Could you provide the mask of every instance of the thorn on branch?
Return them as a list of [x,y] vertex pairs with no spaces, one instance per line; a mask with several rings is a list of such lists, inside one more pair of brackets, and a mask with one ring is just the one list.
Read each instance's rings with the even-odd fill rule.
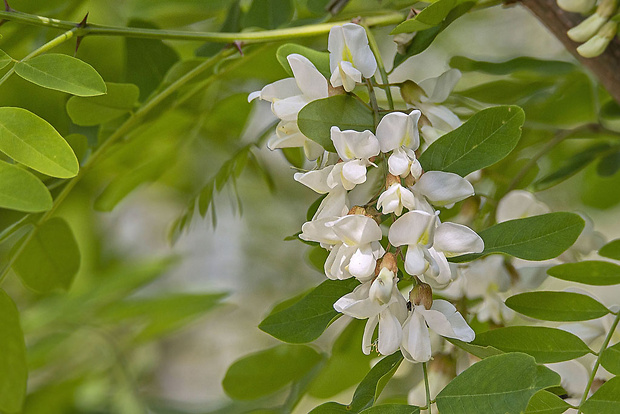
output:
[[[15,10],[11,8],[9,4],[8,5],[8,0],[4,0],[5,10],[5,12],[15,12]],[[0,26],[1,26],[8,21],[6,19],[2,19],[1,21],[0,19]]]
[[237,41],[236,41],[233,43],[236,48],[242,57],[244,54],[242,50],[243,42]]
[[83,19],[77,25],[78,28],[85,28],[87,25],[87,21],[89,14],[89,12],[87,12]]
[[[83,19],[76,26],[76,27],[81,28],[85,28],[87,25],[87,21],[89,14],[89,12],[87,12]],[[74,53],[74,57],[77,55],[78,49],[84,37],[83,35],[81,36],[77,36],[76,43],[76,45]]]

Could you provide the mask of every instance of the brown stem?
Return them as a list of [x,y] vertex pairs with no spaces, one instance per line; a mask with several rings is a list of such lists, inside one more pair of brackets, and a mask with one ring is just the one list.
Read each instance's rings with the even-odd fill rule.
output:
[[584,58],[576,52],[576,47],[580,45],[573,41],[567,36],[566,32],[573,27],[580,23],[584,18],[581,14],[566,12],[558,7],[555,0],[521,0],[521,3],[535,15],[562,43],[570,53],[578,59],[583,66],[587,68],[597,77],[599,81],[616,101],[620,104],[620,70],[618,70],[620,63],[620,39],[617,37],[610,43],[606,51],[601,55],[595,58]]

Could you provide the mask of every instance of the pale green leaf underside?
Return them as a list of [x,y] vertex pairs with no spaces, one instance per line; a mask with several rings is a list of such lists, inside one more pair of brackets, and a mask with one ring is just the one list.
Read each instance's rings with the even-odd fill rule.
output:
[[71,148],[61,135],[46,121],[34,114],[22,108],[2,107],[0,111],[0,151],[18,162],[44,174],[60,178],[69,178],[74,176],[78,173],[79,165],[76,157]]
[[18,62],[15,66],[15,73],[26,80],[43,87],[69,93],[78,96],[94,96],[106,93],[106,86],[104,81],[94,68],[85,62],[67,55],[59,54],[44,54],[25,61]]

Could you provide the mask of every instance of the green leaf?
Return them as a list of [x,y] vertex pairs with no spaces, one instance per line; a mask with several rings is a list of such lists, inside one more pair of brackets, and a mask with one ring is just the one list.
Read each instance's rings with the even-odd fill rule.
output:
[[0,289],[0,373],[0,411],[10,413],[16,413],[21,411],[26,392],[27,378],[28,374],[26,356],[26,349],[19,316],[18,310],[10,297],[6,294],[4,290]]
[[612,346],[605,349],[601,355],[601,364],[606,370],[615,375],[620,375],[620,343],[616,343],[616,344]]
[[398,404],[380,404],[364,410],[359,413],[366,414],[420,414],[420,408],[415,406],[410,405]]
[[466,13],[476,4],[472,1],[465,1],[452,9],[441,24],[416,33],[415,37],[407,47],[404,54],[397,53],[394,58],[394,67],[396,67],[411,57],[420,53],[427,49],[438,35],[444,30],[453,22]]
[[244,27],[260,27],[266,29],[275,29],[289,21],[293,16],[294,8],[292,7],[291,0],[252,0],[250,9],[243,15],[241,20]]
[[505,352],[521,352],[526,353],[534,357],[538,363],[552,363],[570,360],[592,352],[581,339],[573,334],[559,329],[539,326],[511,326],[497,329],[477,334],[473,344],[485,346],[491,346]]
[[283,341],[293,343],[304,343],[312,341],[320,336],[330,323],[340,315],[333,307],[334,302],[352,290],[359,282],[353,279],[345,280],[326,280],[299,301],[287,308],[279,310],[271,314],[260,323],[259,328],[265,332]]
[[494,81],[483,83],[455,93],[454,94],[477,100],[481,102],[496,104],[517,104],[522,102],[533,94],[550,87],[553,85],[552,80],[536,80],[538,81],[526,80],[501,79]]
[[587,399],[583,406],[581,407],[581,411],[585,414],[617,414],[620,410],[620,377],[614,377],[602,385],[591,397]]
[[15,66],[15,73],[26,80],[43,87],[68,93],[79,96],[92,96],[101,95],[106,93],[106,86],[104,81],[94,68],[85,62],[76,58],[62,54],[45,54],[27,60],[18,62]]
[[[533,358],[521,353],[511,353],[489,357],[475,364],[466,370],[449,383],[436,397],[437,407],[441,413],[450,414],[465,414],[494,413],[519,414],[525,411],[531,397],[541,389],[537,378],[538,371],[537,366]],[[559,375],[556,380],[559,386]]]
[[310,413],[317,414],[323,414],[335,412],[341,412],[358,413],[372,406],[378,398],[386,384],[396,371],[403,359],[402,355],[399,351],[393,354],[385,357],[374,366],[362,381],[356,389],[351,404],[345,405],[333,402],[326,403],[313,409]]
[[461,341],[457,339],[449,338],[444,338],[448,341],[456,346],[477,357],[483,359],[492,356],[504,353],[498,349],[491,346],[483,346],[465,342]]
[[578,238],[585,225],[584,221],[578,214],[563,212],[557,212],[519,219],[511,220],[497,224],[478,233],[485,243],[485,248],[482,253],[459,256],[451,259],[452,262],[460,262],[469,261],[493,253],[505,253],[526,260],[539,261],[551,259],[557,257],[572,245]]
[[301,109],[298,115],[298,125],[302,133],[307,137],[322,145],[328,151],[335,152],[330,132],[332,126],[336,126],[343,130],[353,130],[360,131],[369,130],[374,131],[374,120],[372,111],[357,99],[349,95],[339,95],[313,101]]
[[609,313],[609,310],[603,305],[591,297],[587,295],[571,292],[558,292],[540,291],[538,292],[528,292],[515,295],[508,298],[505,303],[510,308],[520,313],[533,318],[550,321],[581,321],[595,319],[603,316]]
[[35,229],[34,235],[29,239],[13,265],[13,269],[26,286],[37,292],[46,293],[56,290],[68,290],[80,266],[80,252],[76,241],[70,227],[64,219],[58,217],[54,217]]
[[8,65],[12,62],[12,58],[7,54],[4,51],[0,50],[0,69],[2,69]]
[[74,123],[81,126],[89,126],[98,125],[109,121],[119,117],[131,111],[138,100],[140,92],[137,86],[132,84],[106,83],[107,87],[107,94],[100,96],[87,98],[81,97],[73,97],[69,99],[66,106],[67,112]]
[[422,153],[419,160],[425,171],[433,170],[451,172],[464,176],[472,172],[489,166],[499,161],[508,155],[516,146],[521,135],[521,128],[525,119],[523,111],[518,106],[500,106],[486,109],[479,112],[458,128],[446,134],[430,145],[428,149]]
[[608,209],[617,205],[620,203],[620,191],[615,190],[620,187],[620,171],[611,176],[600,176],[592,164],[590,167],[586,168],[585,172],[582,177],[580,192],[581,192],[581,200],[585,205],[601,209]]
[[601,256],[617,260],[620,260],[620,239],[616,239],[608,243],[598,250],[598,254]]
[[567,263],[555,266],[547,270],[548,274],[559,279],[592,285],[602,286],[620,284],[620,266],[613,263],[602,261],[584,261],[573,263]]
[[566,61],[544,60],[528,57],[519,57],[503,62],[493,62],[473,60],[463,56],[455,56],[450,59],[449,65],[454,68],[464,71],[476,71],[496,75],[507,75],[516,72],[531,72],[539,75],[554,76],[568,74],[576,69],[575,65]]
[[566,411],[571,406],[555,394],[542,390],[535,394],[529,401],[525,414],[560,414]]
[[441,24],[451,11],[460,2],[457,0],[438,0],[425,8],[413,18],[405,21],[397,26],[390,34],[394,35],[402,33],[410,33],[425,30]]
[[[135,339],[140,342],[147,341],[157,338],[179,329],[216,307],[227,294],[220,293],[210,294],[169,294],[162,297],[136,298],[114,303],[105,308],[102,316],[111,321],[116,322],[126,319],[135,319],[143,324]],[[144,324],[145,318],[149,322]]]
[[46,175],[62,178],[69,178],[74,176],[78,173],[79,165],[76,157],[71,148],[58,132],[46,121],[34,114],[22,108],[2,107],[0,111],[0,150],[14,160]]
[[321,72],[328,80],[331,76],[329,56],[329,52],[321,52],[311,48],[293,43],[288,43],[281,46],[277,49],[276,56],[278,61],[289,75],[293,77],[293,73],[287,58],[287,56],[291,54],[299,54],[307,58],[312,62],[319,72]]
[[0,208],[3,208],[33,213],[47,211],[52,207],[53,203],[51,195],[46,187],[38,178],[28,171],[17,166],[0,161]]
[[239,400],[253,400],[276,392],[291,382],[301,378],[322,360],[322,356],[309,346],[301,345],[287,345],[283,344],[243,357],[235,362],[229,367],[222,384],[225,391],[230,397]]

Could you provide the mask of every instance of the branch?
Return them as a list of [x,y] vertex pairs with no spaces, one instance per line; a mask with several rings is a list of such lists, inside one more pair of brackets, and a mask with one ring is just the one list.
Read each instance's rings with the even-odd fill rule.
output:
[[566,32],[570,29],[578,24],[583,20],[582,16],[576,13],[566,12],[558,7],[555,0],[521,0],[521,3],[535,15],[562,43],[570,53],[578,59],[582,65],[590,70],[609,93],[614,98],[616,102],[620,103],[620,62],[620,40],[616,36],[603,54],[595,58],[584,58],[576,52],[576,48],[580,44],[573,41],[567,36]]

